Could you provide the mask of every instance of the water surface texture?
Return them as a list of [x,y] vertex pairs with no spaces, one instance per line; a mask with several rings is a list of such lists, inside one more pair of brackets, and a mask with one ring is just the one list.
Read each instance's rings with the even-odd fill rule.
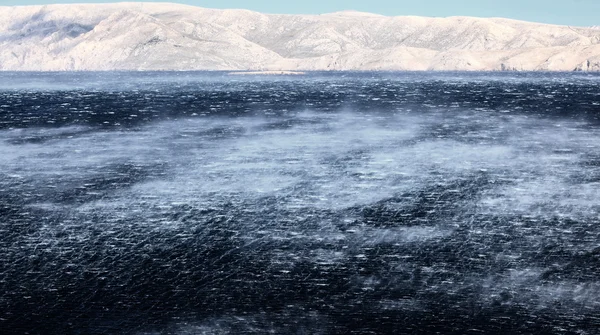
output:
[[0,332],[4,334],[428,334],[597,334],[600,324],[600,74],[411,73],[317,73],[301,76],[232,76],[222,73],[1,73],[0,82]]

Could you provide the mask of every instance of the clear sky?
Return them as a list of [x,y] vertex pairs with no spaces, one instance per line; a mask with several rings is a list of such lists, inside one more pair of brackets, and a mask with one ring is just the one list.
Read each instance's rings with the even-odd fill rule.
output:
[[[243,8],[268,13],[305,14],[317,14],[343,10],[356,10],[389,15],[455,16],[504,17],[530,21],[579,26],[587,26],[600,25],[600,0],[173,0],[169,2],[176,2],[211,8]],[[18,5],[64,3],[101,2],[115,2],[117,1],[82,0],[0,0],[0,5]],[[168,0],[145,2],[168,2]]]

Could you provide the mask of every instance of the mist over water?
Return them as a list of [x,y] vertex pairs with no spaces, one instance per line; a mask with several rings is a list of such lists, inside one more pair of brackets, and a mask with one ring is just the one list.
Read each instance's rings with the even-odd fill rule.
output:
[[4,73],[0,75],[0,329],[5,333],[108,334],[234,334],[505,333],[594,334],[600,326],[600,76],[591,74],[343,73],[316,73],[303,76],[230,76],[220,73],[54,73],[30,74]]

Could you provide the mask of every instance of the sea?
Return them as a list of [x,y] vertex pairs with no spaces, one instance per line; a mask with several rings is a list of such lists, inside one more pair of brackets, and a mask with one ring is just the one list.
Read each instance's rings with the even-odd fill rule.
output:
[[340,72],[314,72],[298,75],[234,75],[224,72],[113,72],[29,73],[1,72],[0,77],[0,334],[593,334],[600,334],[600,73]]

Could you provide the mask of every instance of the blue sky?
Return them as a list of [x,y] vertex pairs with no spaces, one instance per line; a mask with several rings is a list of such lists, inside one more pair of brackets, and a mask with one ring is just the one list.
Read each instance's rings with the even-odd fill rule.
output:
[[[530,21],[580,26],[600,25],[600,0],[308,0],[307,0],[175,0],[174,2],[212,8],[244,8],[269,13],[308,14],[317,14],[348,9],[364,11],[388,15],[458,16],[505,17]],[[113,2],[115,1],[73,0],[0,0],[0,5],[17,5],[63,3],[100,2]],[[153,2],[167,2],[167,0]]]

